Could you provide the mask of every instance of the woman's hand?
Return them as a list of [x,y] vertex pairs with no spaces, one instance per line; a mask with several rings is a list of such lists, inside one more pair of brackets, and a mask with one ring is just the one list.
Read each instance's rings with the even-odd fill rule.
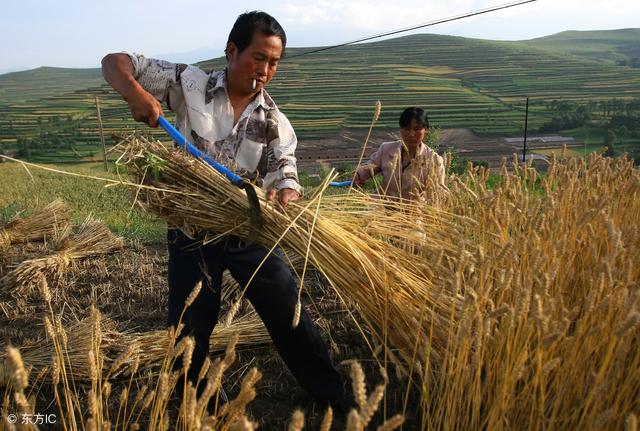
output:
[[355,175],[354,174],[353,185],[357,186],[361,186],[365,184],[366,182],[366,180],[362,179],[359,174],[357,171]]

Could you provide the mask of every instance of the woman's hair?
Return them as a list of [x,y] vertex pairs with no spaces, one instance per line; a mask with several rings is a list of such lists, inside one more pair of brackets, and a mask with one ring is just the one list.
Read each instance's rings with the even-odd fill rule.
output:
[[405,128],[410,125],[411,121],[414,119],[417,121],[418,125],[422,126],[428,129],[429,127],[429,123],[428,118],[426,112],[422,109],[418,107],[407,107],[402,113],[399,119],[400,128]]
[[[238,49],[238,53],[242,53],[251,43],[254,33],[259,31],[268,36],[278,36],[282,42],[282,56],[284,56],[284,52],[287,40],[285,31],[275,18],[264,12],[260,11],[251,11],[239,15],[228,37],[227,45],[232,41]],[[225,54],[228,52],[225,48]]]

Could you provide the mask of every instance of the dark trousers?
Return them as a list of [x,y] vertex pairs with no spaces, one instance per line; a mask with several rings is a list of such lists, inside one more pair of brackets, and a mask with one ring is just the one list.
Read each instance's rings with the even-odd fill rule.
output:
[[[209,338],[218,319],[221,297],[221,285],[223,272],[226,268],[243,289],[269,250],[258,244],[247,245],[237,237],[229,236],[214,244],[201,245],[199,241],[190,240],[178,229],[169,229],[168,234],[169,264],[168,269],[169,293],[168,326],[177,326],[186,298],[199,280],[203,280],[202,289],[192,305],[186,310],[182,320],[185,326],[181,336],[190,335],[195,338],[195,347],[188,379],[195,380],[209,351]],[[299,324],[295,329],[292,325],[297,296],[297,285],[289,269],[282,259],[272,253],[267,259],[251,282],[245,294],[264,323],[280,355],[301,386],[319,402],[324,404],[337,402],[345,396],[343,380],[331,363],[327,348],[317,328],[303,307]]]

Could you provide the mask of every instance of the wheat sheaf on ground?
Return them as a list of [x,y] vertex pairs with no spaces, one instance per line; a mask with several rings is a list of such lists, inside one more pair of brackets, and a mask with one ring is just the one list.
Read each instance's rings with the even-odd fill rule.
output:
[[[86,381],[92,376],[86,360],[87,352],[95,346],[103,358],[101,372],[106,378],[128,376],[140,370],[156,372],[170,350],[171,342],[166,329],[144,332],[121,329],[122,325],[94,310],[90,316],[77,321],[64,322],[62,314],[53,314],[44,321],[44,333],[40,338],[19,347],[26,367],[33,373],[41,376],[42,381],[49,381],[51,377],[51,354],[54,350],[54,340],[63,340],[68,375],[78,381]],[[210,352],[219,352],[224,350],[232,338],[238,337],[236,344],[239,348],[251,347],[270,343],[271,339],[264,325],[253,308],[238,311],[238,307],[231,307],[226,312],[210,337]],[[223,282],[223,300],[233,297],[239,287],[230,276],[225,275]],[[37,283],[37,291],[48,305],[51,300],[51,293],[45,279],[41,277]],[[6,370],[6,359],[0,352],[0,387],[8,382],[8,374]],[[95,335],[98,331],[100,335],[97,347],[94,343]]]
[[[193,385],[182,387],[178,385],[179,377],[187,372],[195,342],[189,337],[176,344],[175,331],[164,335],[169,341],[167,350],[157,373],[143,373],[138,368],[140,361],[137,351],[128,356],[111,361],[101,348],[104,338],[111,335],[103,333],[104,325],[103,319],[97,310],[92,310],[91,317],[87,319],[84,329],[88,343],[82,351],[84,362],[83,370],[89,383],[81,388],[76,380],[78,374],[72,370],[79,359],[71,359],[69,349],[69,334],[49,320],[45,321],[51,328],[47,329],[51,344],[48,358],[54,363],[46,370],[53,383],[53,402],[59,414],[55,416],[56,425],[69,430],[97,430],[108,429],[137,430],[141,429],[158,430],[169,430],[171,424],[177,428],[193,430],[218,429],[255,429],[256,425],[247,418],[246,406],[256,397],[255,383],[262,377],[255,367],[248,371],[242,381],[240,390],[236,398],[215,411],[207,411],[210,399],[217,399],[222,376],[234,361],[237,335],[230,339],[224,357],[208,363],[205,370],[198,378],[198,384],[206,389],[199,395]],[[32,400],[27,400],[24,390],[29,386],[30,380],[38,382],[43,373],[39,373],[34,379],[19,350],[9,346],[4,356],[7,381],[11,383],[10,397],[5,396],[2,405],[2,413],[14,412],[20,415],[33,415],[37,410]],[[131,374],[130,379],[116,380],[113,372],[124,365],[127,360],[134,363],[128,367]],[[180,397],[180,407],[177,414],[168,409],[174,395]],[[180,358],[187,366],[174,368],[175,361]],[[103,369],[110,362],[110,371],[106,376],[98,370]],[[17,429],[39,429],[32,424],[27,428],[21,427]],[[13,430],[12,424],[6,421],[2,424]]]
[[70,226],[61,234],[55,252],[48,256],[27,260],[19,264],[0,280],[0,287],[20,295],[33,293],[40,278],[60,280],[73,262],[77,260],[111,253],[122,248],[124,244],[123,239],[114,235],[104,223],[89,216],[78,229],[76,233],[72,235]]
[[[186,375],[196,345],[191,337],[177,338],[182,326],[144,335],[118,332],[113,321],[105,317],[93,307],[88,317],[70,326],[63,325],[60,314],[54,310],[46,282],[42,278],[39,288],[48,308],[44,320],[47,341],[34,343],[34,347],[6,348],[0,370],[0,381],[8,386],[8,391],[2,402],[4,418],[15,412],[19,415],[33,415],[43,408],[34,404],[34,398],[28,398],[24,391],[31,385],[37,391],[45,381],[54,392],[48,402],[54,405],[57,413],[54,417],[57,425],[68,430],[134,429],[163,430],[174,429],[197,430],[255,430],[258,424],[250,419],[247,407],[257,394],[256,385],[262,374],[255,368],[246,370],[235,398],[224,404],[218,402],[223,375],[235,361],[237,348],[243,343],[253,343],[258,328],[250,324],[256,315],[245,315],[235,321],[248,320],[231,328],[226,327],[210,338],[215,351],[226,350],[225,354],[213,360],[206,359],[195,385],[180,385],[180,379]],[[349,430],[363,429],[373,417],[383,397],[386,383],[378,385],[368,398],[362,370],[354,363],[354,391],[358,391],[362,402],[350,416]],[[402,415],[394,415],[378,429],[391,430],[402,424]],[[332,424],[332,413],[330,408],[324,418],[322,428],[328,430]],[[202,284],[198,283],[187,300],[186,308],[199,292]],[[302,413],[296,412],[296,429],[302,429]],[[149,347],[155,347],[155,351],[149,352]]]
[[[94,344],[92,325],[99,325],[100,339],[99,350],[103,358],[102,365],[102,374],[107,378],[129,376],[139,370],[152,371],[157,370],[169,351],[171,341],[166,330],[143,332],[123,331],[118,328],[118,324],[108,317],[99,315],[99,319],[88,317],[74,323],[64,324],[58,317],[45,323],[46,336],[40,339],[19,347],[25,365],[35,375],[40,375],[40,381],[51,381],[51,356],[54,349],[53,343],[54,337],[64,341],[64,349],[68,375],[77,381],[88,381],[91,376],[86,357]],[[256,313],[249,313],[237,317],[230,325],[217,325],[210,338],[210,352],[222,352],[233,337],[238,337],[237,347],[250,347],[271,342],[270,337]],[[8,384],[7,358],[0,353],[0,387]]]
[[11,244],[54,238],[67,228],[69,223],[68,206],[60,200],[55,200],[40,210],[32,214],[25,217],[15,216],[0,229],[0,252],[4,252]]

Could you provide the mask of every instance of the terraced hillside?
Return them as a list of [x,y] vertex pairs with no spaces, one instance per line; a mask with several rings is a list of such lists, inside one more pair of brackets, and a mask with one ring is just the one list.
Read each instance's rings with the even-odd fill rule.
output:
[[384,106],[381,124],[395,128],[399,110],[411,104],[426,106],[434,122],[442,127],[468,127],[481,134],[518,134],[522,127],[525,96],[531,97],[533,111],[531,127],[537,127],[544,119],[541,109],[542,102],[554,99],[587,100],[640,96],[640,71],[598,64],[587,60],[568,59],[511,43],[487,41],[436,35],[417,35],[364,45],[353,46],[293,59],[282,67],[278,85],[272,90],[283,109],[297,121],[298,131],[335,133],[339,126],[366,127],[374,100],[380,99]]
[[[543,109],[544,103],[556,99],[584,101],[640,97],[640,70],[562,55],[512,42],[500,42],[436,35],[414,35],[379,42],[356,45],[299,57],[294,56],[309,49],[291,49],[270,89],[282,110],[288,115],[301,138],[303,148],[305,139],[336,138],[343,129],[364,129],[368,126],[375,101],[382,100],[383,110],[378,127],[397,128],[396,119],[401,109],[411,104],[427,107],[432,123],[444,128],[464,127],[482,135],[513,135],[522,132],[525,97],[530,96],[530,128],[536,128],[548,119],[549,112]],[[25,150],[25,141],[30,140],[27,156],[40,161],[90,158],[98,155],[98,138],[94,99],[96,95],[100,98],[106,134],[144,128],[130,119],[127,106],[102,81],[98,69],[85,70],[77,84],[61,77],[62,70],[45,69],[0,76],[0,150]],[[201,63],[202,68],[223,68],[223,58]],[[61,81],[60,87],[51,85]]]

